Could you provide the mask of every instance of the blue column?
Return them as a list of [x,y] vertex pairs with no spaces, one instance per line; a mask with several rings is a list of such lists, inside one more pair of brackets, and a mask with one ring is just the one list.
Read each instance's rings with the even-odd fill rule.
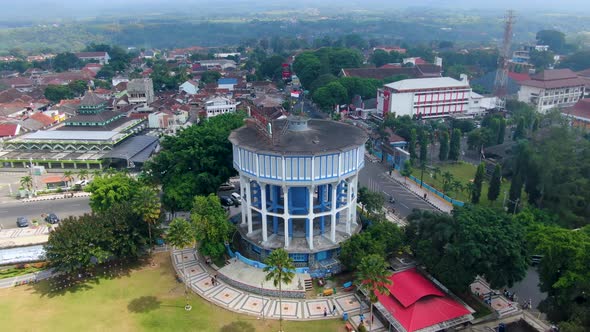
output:
[[[272,194],[272,212],[277,213],[278,211],[280,195],[280,188],[277,186],[273,185],[271,186]],[[279,217],[275,216],[273,216],[273,233],[276,234],[278,233],[278,221]]]
[[289,237],[292,238],[293,236],[293,225],[292,218],[289,218],[288,221],[288,227]]
[[306,218],[305,221],[305,238],[307,239],[309,236],[309,227],[310,223],[309,222],[309,218]]

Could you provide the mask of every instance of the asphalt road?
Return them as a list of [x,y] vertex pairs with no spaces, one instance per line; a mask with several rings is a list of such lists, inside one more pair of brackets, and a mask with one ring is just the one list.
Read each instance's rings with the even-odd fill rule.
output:
[[[359,175],[359,185],[364,186],[373,191],[384,193],[386,200],[386,207],[395,209],[396,213],[402,217],[406,217],[415,209],[437,210],[423,200],[389,177],[386,173],[388,171],[384,165],[380,163],[374,163],[365,157],[365,166],[361,171]],[[389,203],[389,195],[394,195],[395,203]]]
[[90,212],[89,201],[89,197],[85,197],[81,198],[73,198],[25,203],[19,201],[7,202],[0,204],[0,224],[2,228],[16,228],[16,217],[23,216],[31,220],[35,218],[41,219],[41,215],[49,212],[53,212],[61,219],[71,215],[78,216]]

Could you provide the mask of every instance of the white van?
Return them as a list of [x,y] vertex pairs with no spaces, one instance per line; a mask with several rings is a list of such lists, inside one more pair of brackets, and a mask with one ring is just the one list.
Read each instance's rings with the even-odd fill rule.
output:
[[236,203],[241,204],[242,200],[241,196],[237,193],[235,192],[231,194],[232,201],[233,199]]

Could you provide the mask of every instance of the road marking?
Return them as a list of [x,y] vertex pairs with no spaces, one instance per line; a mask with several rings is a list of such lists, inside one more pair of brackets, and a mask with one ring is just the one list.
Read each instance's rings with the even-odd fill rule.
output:
[[398,203],[405,207],[405,208],[410,209],[409,206],[405,205],[403,202],[399,201]]
[[74,207],[79,206],[81,205],[79,204],[70,204],[70,206]]

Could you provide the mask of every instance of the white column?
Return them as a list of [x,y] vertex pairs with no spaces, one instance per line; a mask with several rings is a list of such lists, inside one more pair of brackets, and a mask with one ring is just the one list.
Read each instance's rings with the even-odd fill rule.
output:
[[251,187],[251,183],[249,179],[245,179],[247,180],[246,184],[247,198],[246,204],[247,202],[247,216],[248,230],[248,234],[250,234],[253,232],[252,217],[252,200]]
[[[242,225],[246,224],[247,220],[246,216],[247,212],[246,205],[247,205],[245,192],[246,194],[246,183],[245,179],[243,175],[240,175],[240,194],[242,198],[241,211],[241,223]],[[250,199],[249,195],[247,196],[248,200]]]
[[266,184],[262,183],[260,184],[261,194],[261,207],[262,227],[262,232],[263,242],[267,242],[267,224],[266,220],[267,216],[266,214],[267,210],[266,205]]
[[349,236],[351,234],[351,230],[352,212],[356,208],[352,202],[352,185],[353,179],[352,177],[347,180],[347,198],[348,214],[346,224],[346,232]]
[[289,216],[290,218],[289,209],[289,197],[288,188],[287,186],[283,186],[284,204],[283,221],[284,219],[284,244],[285,248],[288,248],[290,244],[289,227]]
[[354,194],[354,199],[353,206],[351,220],[352,223],[357,224],[357,206],[356,202],[358,201],[358,190],[357,192],[358,184],[358,172],[353,178],[352,184],[351,195],[351,197],[353,192]]
[[332,183],[331,198],[331,232],[330,237],[331,241],[335,243],[336,241],[336,215],[337,199],[336,194],[337,196],[337,186],[333,184]]
[[308,187],[309,191],[309,211],[308,215],[309,221],[308,228],[309,226],[309,236],[308,241],[309,249],[313,249],[314,248],[313,243],[313,233],[314,217],[313,208],[314,204],[313,203],[313,199],[314,191],[315,187],[313,185]]

